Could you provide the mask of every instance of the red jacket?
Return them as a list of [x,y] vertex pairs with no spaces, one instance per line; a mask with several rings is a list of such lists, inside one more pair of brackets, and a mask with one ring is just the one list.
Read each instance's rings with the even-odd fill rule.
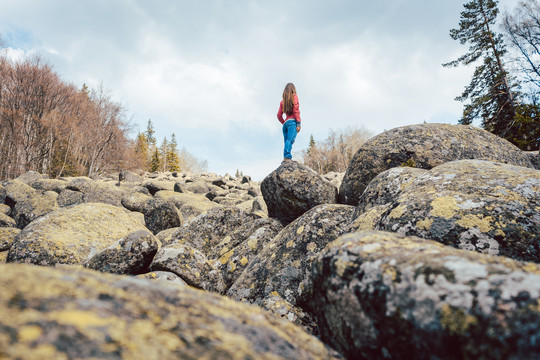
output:
[[283,117],[283,99],[280,103],[279,109],[277,115],[277,117],[281,124],[284,124],[287,120],[291,119],[295,119],[296,121],[298,126],[300,126],[301,120],[300,116],[299,103],[298,97],[295,93],[294,97],[293,104],[293,109],[292,113],[285,114],[286,116],[284,120]]

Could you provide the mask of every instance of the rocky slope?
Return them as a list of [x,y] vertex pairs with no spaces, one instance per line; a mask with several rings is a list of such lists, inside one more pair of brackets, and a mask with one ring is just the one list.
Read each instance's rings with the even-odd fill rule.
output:
[[519,359],[540,357],[540,278],[540,172],[530,163],[536,154],[527,154],[481,130],[470,127],[430,124],[393,129],[369,141],[358,152],[345,173],[321,176],[296,161],[282,164],[259,185],[246,177],[170,173],[137,175],[126,171],[115,177],[92,180],[86,177],[46,179],[33,171],[0,185],[0,296],[0,358],[32,359],[37,358],[256,358],[317,359],[346,357],[351,359],[400,358],[434,359],[478,358]]

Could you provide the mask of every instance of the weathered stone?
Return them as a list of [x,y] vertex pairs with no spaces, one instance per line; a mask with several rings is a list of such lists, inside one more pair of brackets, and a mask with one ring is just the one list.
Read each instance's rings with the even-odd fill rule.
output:
[[172,243],[161,248],[156,255],[151,265],[151,271],[168,271],[174,273],[184,280],[189,285],[205,290],[223,294],[225,291],[225,286],[221,274],[202,252],[189,246],[184,244]]
[[75,185],[76,181],[72,181],[68,188],[72,190],[77,190],[83,193],[83,198],[85,202],[92,203],[103,203],[121,207],[122,205],[121,199],[127,194],[124,190],[116,186],[114,181],[112,182],[85,181],[81,181]]
[[320,204],[331,203],[337,203],[337,188],[314,171],[306,166],[294,161],[283,162],[283,163],[263,180],[261,184],[261,191],[268,209],[269,216],[277,219],[287,224],[297,218],[310,209]]
[[222,205],[215,203],[211,201],[203,200],[201,195],[201,198],[186,201],[179,209],[186,221],[190,220],[215,208],[222,207]]
[[91,257],[84,265],[90,269],[117,274],[130,274],[134,275],[147,272],[152,261],[160,246],[160,241],[147,230],[138,230],[119,240],[112,245],[105,249],[100,251]]
[[16,180],[20,181],[28,185],[32,185],[35,182],[44,178],[43,177],[40,173],[30,170],[32,171],[28,171],[25,173],[16,178]]
[[234,299],[241,301],[247,301],[261,305],[265,298],[275,292],[293,305],[306,309],[307,301],[313,296],[311,270],[313,260],[324,247],[343,233],[345,227],[352,219],[354,207],[345,205],[325,204],[313,208],[282,230],[250,263],[238,279],[226,293]]
[[57,199],[57,202],[60,207],[66,207],[70,206],[84,203],[84,196],[82,192],[67,189],[63,189],[60,193]]
[[122,170],[119,175],[119,180],[121,177],[122,181],[126,182],[141,183],[143,180],[143,178],[139,175],[130,171]]
[[204,194],[209,193],[210,189],[208,185],[205,181],[201,179],[198,179],[194,181],[189,183],[185,183],[185,190],[197,194]]
[[171,228],[160,231],[159,233],[155,235],[156,237],[160,242],[162,244],[170,243],[172,240],[175,233],[181,229],[181,227],[177,227],[175,228]]
[[177,182],[175,182],[173,190],[175,192],[181,193],[185,193],[186,191],[186,190],[183,183]]
[[16,221],[11,217],[2,213],[0,213],[0,227],[5,227],[9,228],[12,227],[16,227],[17,225]]
[[55,191],[53,192],[59,193],[63,190],[68,186],[68,182],[64,180],[54,179],[43,179],[33,182],[31,186],[35,189],[43,191]]
[[146,279],[156,281],[162,281],[168,283],[170,283],[181,286],[185,286],[188,284],[174,273],[165,271],[154,271],[146,273],[135,276],[139,278]]
[[77,358],[112,359],[329,359],[337,357],[317,339],[296,326],[252,306],[235,302],[229,299],[185,286],[178,286],[125,276],[106,274],[88,270],[41,268],[20,264],[3,264],[0,269],[0,351],[2,359],[73,359]]
[[131,211],[135,211],[139,212],[144,213],[146,204],[153,198],[149,195],[138,192],[132,192],[124,196],[121,200],[121,204],[127,209]]
[[19,202],[30,197],[34,196],[39,193],[34,189],[28,185],[24,183],[17,180],[14,180],[7,182],[4,188],[6,192],[4,201],[6,205],[10,206],[12,208]]
[[408,167],[396,167],[385,171],[376,176],[368,185],[359,199],[357,209],[357,215],[374,206],[391,204],[396,200],[401,192],[413,183],[416,178],[428,172],[428,170]]
[[203,254],[207,255],[212,253],[214,247],[220,243],[224,237],[243,225],[258,218],[256,215],[245,212],[235,207],[221,207],[214,208],[203,214],[193,219],[174,234],[173,242],[187,245],[202,252]]
[[142,185],[147,188],[152,196],[153,196],[159,191],[165,190],[168,191],[174,191],[175,182],[173,181],[164,181],[152,180],[150,181],[144,181]]
[[311,299],[323,340],[342,352],[347,358],[383,359],[474,359],[485,358],[508,359],[540,358],[540,346],[536,340],[540,335],[540,310],[538,306],[540,295],[540,267],[535,264],[514,261],[503,257],[494,257],[444,246],[436,242],[384,232],[361,232],[345,235],[327,246],[314,263],[313,272],[314,293],[319,294]]
[[339,189],[343,180],[345,173],[346,172],[330,172],[323,175],[322,175],[325,179],[329,181],[333,184]]
[[57,201],[56,193],[53,192],[54,196],[46,192],[42,195],[36,191],[34,194],[29,194],[23,198],[19,198],[12,210],[11,214],[17,224],[18,228],[22,229],[34,220],[59,208]]
[[0,227],[0,252],[9,250],[15,238],[20,232],[21,230],[15,227]]
[[422,124],[396,128],[385,132],[372,138],[362,145],[349,164],[339,192],[339,202],[347,204],[356,205],[365,188],[373,178],[383,171],[394,167],[409,166],[425,169],[430,169],[446,162],[463,159],[484,159],[532,168],[531,162],[523,152],[507,141],[491,133],[471,126],[439,124]]
[[82,264],[92,255],[110,246],[120,239],[138,230],[146,230],[143,224],[125,209],[102,203],[86,203],[57,210],[45,215],[24,228],[14,241],[9,251],[8,262],[24,262],[39,265],[72,264]]
[[521,260],[540,262],[540,172],[537,170],[480,160],[462,160],[443,164],[416,178],[409,186],[405,188],[381,217],[376,229],[397,232],[403,235],[413,235],[438,241],[454,247],[496,255],[502,255]]
[[147,228],[154,234],[156,234],[163,230],[182,226],[184,222],[182,215],[180,212],[172,202],[156,198],[150,200],[146,205],[144,211],[144,217]]
[[8,251],[1,251],[0,254],[0,264],[3,264],[7,262],[7,259]]
[[0,204],[0,213],[4,214],[9,216],[12,210],[10,209],[12,208],[5,204]]
[[311,314],[306,312],[300,308],[291,304],[280,296],[277,292],[273,292],[262,301],[261,307],[301,327],[310,334],[318,336],[319,332],[315,317]]
[[526,154],[533,165],[534,165],[535,169],[540,170],[540,152],[538,151],[525,151],[524,153]]
[[284,227],[275,219],[265,218],[267,219],[259,219],[246,223],[224,238],[212,251],[208,256],[209,259],[217,259],[217,268],[220,270],[227,289],[234,283],[243,272],[249,264],[262,250]]

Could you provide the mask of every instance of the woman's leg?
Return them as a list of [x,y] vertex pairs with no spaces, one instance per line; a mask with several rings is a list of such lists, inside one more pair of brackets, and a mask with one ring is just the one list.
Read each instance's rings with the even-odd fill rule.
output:
[[283,127],[284,143],[284,158],[292,159],[292,153],[291,155],[292,147],[292,146],[295,140],[297,134],[296,127],[296,122],[294,121],[286,121]]

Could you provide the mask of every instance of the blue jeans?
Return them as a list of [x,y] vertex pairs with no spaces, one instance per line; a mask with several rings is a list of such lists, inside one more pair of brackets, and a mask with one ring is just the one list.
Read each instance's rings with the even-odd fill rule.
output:
[[297,127],[295,119],[288,119],[283,125],[284,147],[284,152],[283,156],[286,158],[292,159],[292,153],[291,155],[292,146],[295,140],[297,133],[296,127]]

